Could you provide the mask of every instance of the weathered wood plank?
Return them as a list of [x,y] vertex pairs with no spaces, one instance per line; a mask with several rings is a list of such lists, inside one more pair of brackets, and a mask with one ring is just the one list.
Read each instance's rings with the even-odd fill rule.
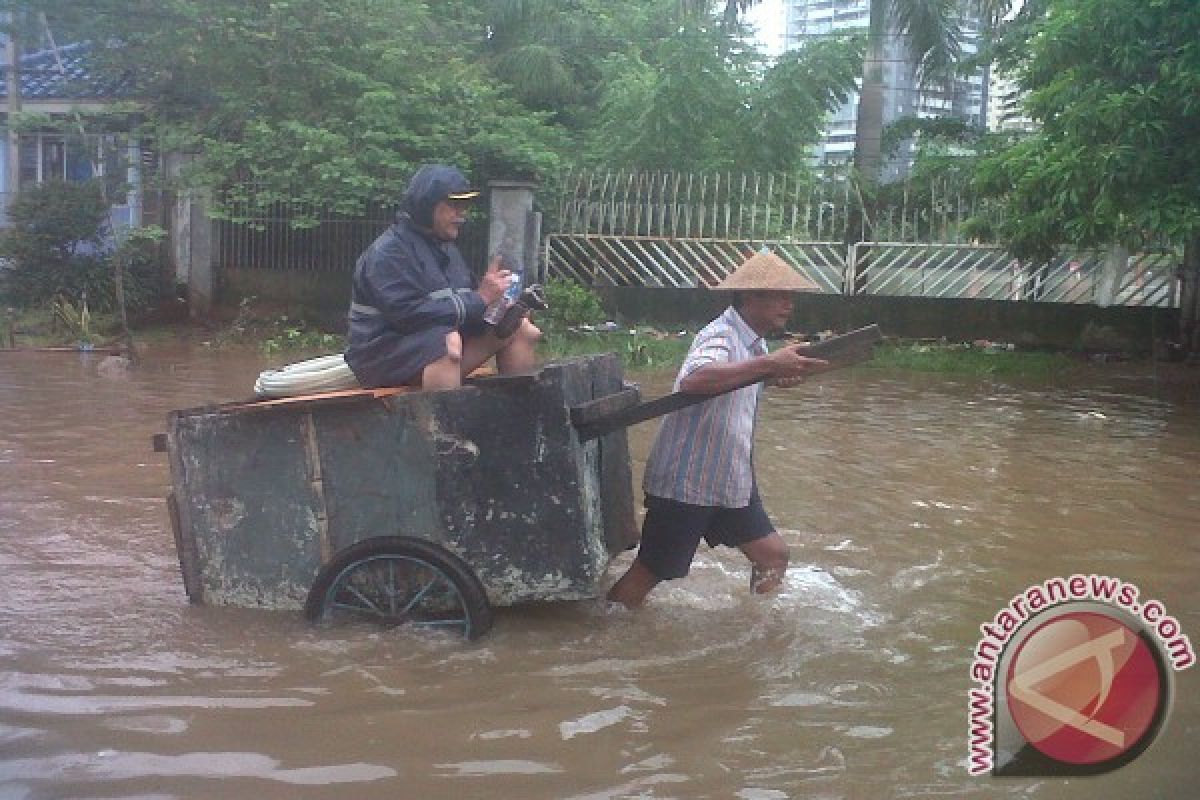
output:
[[636,405],[640,399],[640,391],[636,388],[627,388],[619,392],[590,401],[571,408],[569,413],[573,425],[580,426],[590,424],[598,419]]

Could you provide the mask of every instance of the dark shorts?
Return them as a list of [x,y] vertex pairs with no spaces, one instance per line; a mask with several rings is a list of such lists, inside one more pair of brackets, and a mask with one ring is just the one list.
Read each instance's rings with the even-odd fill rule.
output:
[[775,529],[767,515],[755,486],[747,507],[733,508],[694,505],[651,495],[646,496],[645,505],[647,509],[637,558],[660,580],[667,580],[686,576],[702,537],[712,548],[721,545],[735,547],[754,541],[774,533]]
[[[367,343],[352,343],[346,350],[345,357],[348,365],[363,388],[419,385],[425,367],[447,354],[445,338],[454,328],[439,325],[405,335],[389,330]],[[469,321],[459,331],[465,340],[484,335],[489,327],[481,321]]]

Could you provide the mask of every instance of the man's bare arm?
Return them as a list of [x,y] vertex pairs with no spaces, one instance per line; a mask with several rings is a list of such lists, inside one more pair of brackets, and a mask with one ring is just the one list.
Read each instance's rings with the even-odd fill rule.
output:
[[803,345],[788,345],[766,355],[734,363],[715,363],[702,367],[689,375],[680,382],[679,391],[691,394],[719,394],[732,388],[752,382],[800,377],[828,365],[825,361],[800,355]]

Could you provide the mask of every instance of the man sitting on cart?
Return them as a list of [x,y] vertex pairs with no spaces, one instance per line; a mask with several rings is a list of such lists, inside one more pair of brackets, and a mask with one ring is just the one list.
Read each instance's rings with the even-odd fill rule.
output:
[[535,347],[541,332],[525,318],[512,334],[502,340],[482,318],[487,307],[501,298],[513,277],[495,257],[477,285],[455,244],[471,203],[479,196],[459,170],[445,165],[425,165],[411,178],[395,222],[359,257],[354,271],[346,361],[363,388],[410,385],[430,389],[447,389],[461,386],[463,378],[495,355],[499,373],[527,372],[535,366]]
[[[789,345],[768,354],[764,336],[783,331],[793,310],[793,292],[817,289],[775,254],[759,253],[744,263],[715,289],[735,291],[733,305],[696,335],[676,381],[674,390],[716,397],[666,415],[647,459],[644,478],[647,508],[639,551],[632,565],[610,590],[607,599],[631,607],[639,606],[659,582],[686,576],[702,537],[711,545],[738,547],[752,563],[751,589],[759,594],[772,591],[781,584],[788,561],[788,548],[766,514],[758,492],[752,460],[755,417],[762,385],[795,386],[808,374],[827,365],[825,361],[804,356],[802,345]],[[762,381],[730,392],[749,380]]]

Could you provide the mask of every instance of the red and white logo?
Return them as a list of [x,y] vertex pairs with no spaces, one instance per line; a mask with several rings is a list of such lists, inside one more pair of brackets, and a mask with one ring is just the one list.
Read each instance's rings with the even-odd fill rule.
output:
[[1162,717],[1167,694],[1157,652],[1142,636],[1111,615],[1089,611],[1063,613],[1037,627],[1018,647],[1009,665],[1004,685],[1010,716],[1026,742],[1046,756],[1062,764],[1099,766],[1137,753],[1156,733],[1156,724]]

